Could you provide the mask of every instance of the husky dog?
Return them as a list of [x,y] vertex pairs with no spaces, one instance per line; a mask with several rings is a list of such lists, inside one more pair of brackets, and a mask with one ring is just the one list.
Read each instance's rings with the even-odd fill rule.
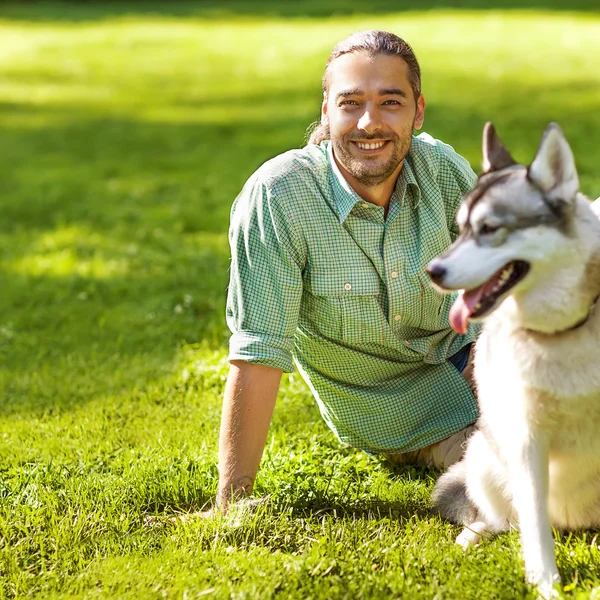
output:
[[557,124],[548,125],[533,163],[528,167],[517,164],[499,139],[491,122],[485,126],[483,144],[484,172],[457,212],[460,235],[447,252],[430,263],[427,270],[433,282],[444,291],[462,290],[450,312],[450,323],[457,332],[465,332],[469,319],[486,319],[476,347],[474,370],[481,413],[477,429],[469,441],[463,459],[438,479],[432,497],[442,516],[467,526],[456,541],[464,546],[478,543],[481,536],[519,526],[527,580],[545,597],[556,595],[554,584],[560,581],[555,559],[551,526],[564,530],[600,527],[600,308],[596,307],[600,291],[600,222],[590,201],[578,191],[578,177],[571,149]]

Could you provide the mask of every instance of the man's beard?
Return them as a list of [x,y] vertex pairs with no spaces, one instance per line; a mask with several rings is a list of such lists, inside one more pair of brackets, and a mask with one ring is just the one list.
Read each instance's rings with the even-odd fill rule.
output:
[[[348,172],[359,182],[368,187],[375,187],[386,181],[396,170],[403,161],[410,150],[412,139],[412,126],[400,137],[392,131],[385,134],[364,135],[351,134],[347,137],[331,139],[335,156]],[[357,140],[363,141],[376,140],[388,140],[392,147],[392,151],[388,159],[384,161],[377,155],[370,156],[366,155],[360,159],[355,156],[348,147]]]

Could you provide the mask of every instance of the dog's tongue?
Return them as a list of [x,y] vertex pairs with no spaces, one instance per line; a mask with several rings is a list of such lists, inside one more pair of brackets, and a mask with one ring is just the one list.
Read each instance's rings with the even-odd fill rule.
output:
[[461,291],[450,310],[449,316],[449,320],[452,327],[457,333],[463,334],[467,332],[468,325],[468,321],[472,313],[474,308],[481,298],[485,285],[484,285],[469,291]]

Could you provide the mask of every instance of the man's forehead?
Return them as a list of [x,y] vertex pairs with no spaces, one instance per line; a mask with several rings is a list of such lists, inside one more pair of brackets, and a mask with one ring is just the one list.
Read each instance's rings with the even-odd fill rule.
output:
[[404,59],[398,56],[392,56],[380,54],[372,55],[366,52],[356,52],[343,55],[332,62],[329,67],[330,91],[337,93],[342,89],[354,90],[377,89],[377,90],[402,89],[406,88],[409,84],[407,69],[407,64]]

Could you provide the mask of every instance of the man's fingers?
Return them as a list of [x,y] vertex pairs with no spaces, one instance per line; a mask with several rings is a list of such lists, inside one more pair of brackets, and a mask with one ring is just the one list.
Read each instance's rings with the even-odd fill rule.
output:
[[200,519],[209,519],[223,516],[230,511],[238,517],[254,513],[260,507],[268,504],[271,497],[267,496],[262,498],[246,498],[234,501],[226,506],[222,505],[206,510],[187,512],[182,512],[172,516],[160,515],[147,515],[144,519],[144,525],[147,527],[156,527],[163,526],[168,523],[175,524],[184,524],[196,521]]
[[209,519],[223,514],[219,509],[210,509],[209,510],[189,512],[190,513],[180,513],[176,515],[168,517],[159,515],[147,515],[144,519],[144,525],[147,527],[158,527],[169,523],[176,524],[192,522],[192,521],[200,519]]
[[172,523],[187,523],[195,520],[202,519],[209,519],[217,516],[222,514],[219,510],[213,509],[202,511],[197,511],[186,513],[181,513],[172,517],[168,520]]

